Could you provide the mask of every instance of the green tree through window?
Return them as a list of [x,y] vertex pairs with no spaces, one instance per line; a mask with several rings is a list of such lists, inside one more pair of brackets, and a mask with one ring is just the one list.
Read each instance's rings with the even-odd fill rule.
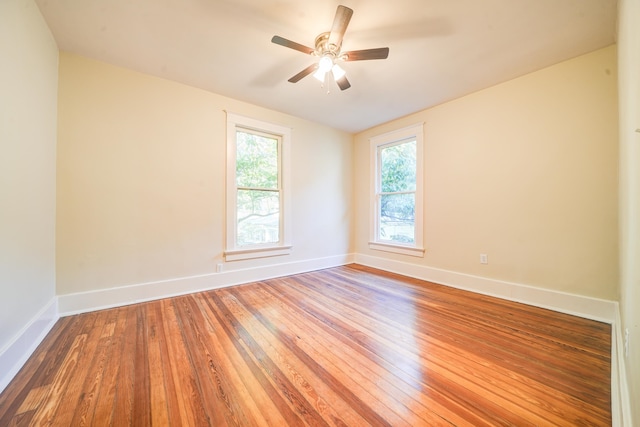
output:
[[380,211],[379,239],[400,243],[415,243],[415,203],[416,181],[416,140],[410,140],[379,147],[380,175],[379,207]]
[[280,238],[280,208],[279,149],[280,143],[279,139],[272,136],[239,129],[236,133],[236,175],[237,197],[237,244],[241,246],[269,243],[277,243]]

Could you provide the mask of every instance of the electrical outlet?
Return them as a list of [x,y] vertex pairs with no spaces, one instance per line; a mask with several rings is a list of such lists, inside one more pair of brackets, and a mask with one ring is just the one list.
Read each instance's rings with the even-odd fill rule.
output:
[[216,271],[219,273],[223,271],[223,265],[222,263],[218,263],[216,267]]
[[483,264],[488,264],[488,255],[486,254],[480,254],[480,263]]
[[624,354],[625,358],[627,358],[629,353],[629,332],[628,328],[625,328],[624,335]]

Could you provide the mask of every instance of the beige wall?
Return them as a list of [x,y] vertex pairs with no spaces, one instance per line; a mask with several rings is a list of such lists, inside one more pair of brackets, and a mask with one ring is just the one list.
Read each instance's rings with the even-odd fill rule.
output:
[[620,248],[621,283],[620,297],[622,320],[622,331],[629,329],[629,355],[625,358],[629,388],[633,414],[637,426],[640,421],[640,358],[640,29],[637,24],[637,18],[640,14],[640,0],[621,0],[619,7],[619,68],[620,124]]
[[63,52],[60,56],[57,227],[57,291],[60,295],[214,273],[222,257],[224,239],[225,141],[226,118],[225,110],[293,128],[292,158],[293,252],[290,256],[225,263],[225,271],[347,254],[350,249],[351,207],[351,135],[293,117],[197,89]]
[[[56,111],[58,50],[56,44],[37,7],[31,0],[1,0],[0,5],[0,224],[0,355],[55,296],[55,213]],[[11,366],[0,366],[0,380],[6,372]]]
[[[463,273],[610,300],[618,299],[617,185],[618,173],[616,70],[616,49],[609,47],[565,62],[360,133],[355,137],[354,164],[356,210],[355,251],[359,253]],[[368,250],[369,226],[369,137],[417,123],[425,122],[425,257],[418,258]],[[479,253],[488,253],[489,265],[479,264]]]

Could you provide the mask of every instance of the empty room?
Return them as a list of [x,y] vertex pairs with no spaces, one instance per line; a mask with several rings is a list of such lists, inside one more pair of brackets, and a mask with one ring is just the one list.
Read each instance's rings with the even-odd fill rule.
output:
[[400,0],[395,2],[259,0],[123,0],[101,1],[0,0],[0,425],[411,426],[635,426],[640,418],[640,162],[640,0]]

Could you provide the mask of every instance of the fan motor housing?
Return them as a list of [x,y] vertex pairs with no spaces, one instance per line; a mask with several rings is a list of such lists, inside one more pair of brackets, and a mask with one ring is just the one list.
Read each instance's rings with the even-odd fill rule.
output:
[[315,52],[314,52],[316,56],[325,56],[329,55],[333,57],[338,57],[340,52],[341,44],[337,46],[334,44],[328,42],[330,34],[330,32],[324,32],[317,36],[315,40]]

